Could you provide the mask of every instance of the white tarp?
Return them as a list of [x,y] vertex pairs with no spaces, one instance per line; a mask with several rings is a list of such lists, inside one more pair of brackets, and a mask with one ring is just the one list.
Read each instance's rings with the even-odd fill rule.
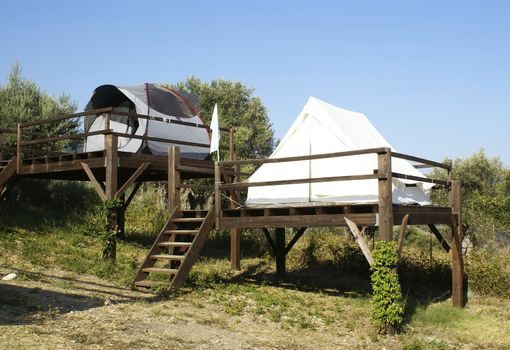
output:
[[[108,85],[102,85],[95,90],[85,110],[90,110],[108,107],[114,107],[114,111],[110,113],[110,128],[119,133],[141,136],[196,143],[205,145],[204,147],[179,144],[174,144],[180,147],[182,156],[187,158],[206,159],[209,155],[210,138],[207,129],[165,122],[171,120],[177,120],[198,125],[205,125],[196,112],[198,105],[198,100],[192,101],[194,97],[157,84],[144,84],[139,86],[123,87]],[[118,137],[118,151],[134,153],[142,151],[157,155],[167,155],[168,147],[171,143],[151,141],[146,142],[137,138]],[[86,121],[85,131],[90,132],[104,130],[105,126],[105,115],[89,116]],[[84,147],[85,152],[104,150],[104,134],[87,137]],[[127,117],[115,114],[115,111],[151,116],[160,118],[164,121]]]
[[[320,154],[391,146],[363,114],[339,108],[311,96],[303,109],[270,158],[276,158]],[[378,203],[378,188],[377,179],[365,180],[345,181],[287,185],[252,187],[248,189],[247,206],[270,205],[300,206],[329,203],[342,204],[355,204]],[[339,176],[372,174],[378,167],[377,154],[353,156],[306,161],[264,164],[249,178],[249,182],[269,181]],[[429,193],[432,185],[393,178],[393,203],[426,205],[430,204]],[[392,171],[415,176],[424,176],[407,161],[402,159],[392,158]]]

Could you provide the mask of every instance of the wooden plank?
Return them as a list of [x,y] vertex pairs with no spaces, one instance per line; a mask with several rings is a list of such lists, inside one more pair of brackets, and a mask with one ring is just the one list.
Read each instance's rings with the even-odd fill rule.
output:
[[[133,281],[133,284],[136,284],[136,282],[147,279],[148,273],[144,269],[152,267],[155,265],[155,261],[149,257],[152,255],[160,254],[162,251],[162,242],[166,237],[165,231],[169,230],[173,227],[172,220],[177,217],[179,213],[175,209],[170,215],[168,220],[159,233],[151,247],[148,254],[140,266],[137,272]],[[164,243],[169,243],[168,241]]]
[[[220,190],[221,180],[221,171],[217,161],[215,163],[215,186],[214,195],[215,205],[214,205],[216,213],[215,214],[215,223],[216,229],[220,229],[222,220],[221,199],[221,194]],[[235,228],[235,225],[234,227],[231,228]]]
[[17,163],[16,161],[17,167],[17,173],[20,174],[21,174],[22,161],[23,155],[21,148],[22,134],[21,124],[19,122],[17,125],[17,148],[16,155]]
[[273,163],[289,162],[311,160],[321,159],[342,157],[359,155],[368,154],[373,154],[378,153],[385,150],[385,148],[369,148],[371,149],[366,149],[350,151],[338,152],[312,155],[289,157],[276,158],[258,159],[236,160],[232,161],[225,161],[219,162],[220,167],[221,166],[246,165],[250,164],[257,165]]
[[152,163],[143,163],[130,177],[115,194],[115,198],[120,198],[125,192],[139,177],[151,164]]
[[107,200],[107,196],[103,188],[99,182],[97,180],[88,164],[84,162],[81,162],[80,164],[88,177],[94,188],[101,199],[102,201],[106,201]]
[[124,208],[127,209],[132,200],[141,186],[142,184],[142,182],[136,182],[130,194],[126,200],[124,204]]
[[84,138],[91,136],[104,134],[105,133],[104,129],[99,131],[92,132],[73,134],[61,136],[50,137],[45,139],[41,139],[19,142],[18,144],[22,146],[39,144],[46,143],[54,142],[64,140],[68,140]]
[[180,184],[180,172],[178,169],[180,161],[180,148],[173,146],[169,146],[168,151],[168,204],[170,213],[176,209],[180,211],[180,191],[178,187]]
[[378,174],[384,177],[378,179],[378,185],[379,231],[380,238],[388,242],[392,241],[393,220],[392,189],[392,180],[391,155],[392,157],[391,149],[387,148],[384,151],[378,154]]
[[[210,145],[208,144],[199,143],[182,140],[169,139],[163,138],[152,137],[143,135],[135,135],[123,133],[114,132],[115,135],[119,137],[138,139],[157,142],[172,144],[177,145],[181,145],[197,147],[210,149]],[[220,146],[220,149],[224,149],[228,150],[228,147]]]
[[392,172],[392,177],[403,179],[413,180],[416,181],[430,183],[446,186],[448,186],[450,182],[446,181],[440,180],[423,177],[416,176],[398,173]]
[[397,158],[403,159],[407,160],[426,164],[431,165],[434,167],[442,168],[448,170],[452,169],[451,168],[450,164],[441,163],[426,159],[413,156],[396,152],[392,152],[392,157]]
[[105,165],[106,171],[105,192],[107,199],[113,199],[117,191],[118,171],[118,153],[117,155],[118,147],[118,140],[116,135],[110,134],[105,134]]
[[276,269],[276,274],[279,279],[285,279],[286,271],[286,263],[285,240],[285,228],[279,227],[275,229],[275,247]]
[[284,180],[267,181],[257,182],[247,182],[231,184],[221,184],[219,187],[224,190],[232,190],[253,187],[268,186],[285,185],[307,183],[317,183],[324,182],[345,181],[360,180],[375,179],[379,179],[378,175],[374,174],[369,174],[365,175],[339,176],[328,177],[312,178],[307,178]]
[[462,240],[462,229],[461,206],[461,186],[459,181],[454,180],[452,183],[452,187],[449,193],[449,203],[452,209],[452,240],[451,244],[452,274],[452,302],[455,307],[463,308],[466,303],[466,297],[464,293],[464,263],[462,253],[462,248],[461,244]]
[[[430,230],[434,235],[441,245],[444,250],[448,253],[450,251],[450,247],[448,243],[444,238],[441,233],[436,227],[434,224],[428,224],[428,226]],[[450,218],[450,224],[451,222],[451,216]]]
[[222,216],[221,224],[220,228],[262,228],[285,227],[333,227],[346,226],[344,218],[348,218],[352,220],[356,220],[357,223],[364,226],[374,226],[376,223],[376,213],[365,213],[363,214],[347,214],[325,215],[312,215],[290,216],[261,216],[257,217],[251,216],[232,217]]
[[301,237],[304,233],[306,231],[307,227],[302,227],[298,229],[294,236],[285,248],[285,254],[288,254],[289,252],[295,244]]
[[178,271],[174,277],[171,283],[170,288],[179,288],[183,284],[191,269],[193,265],[197,259],[208,237],[210,231],[214,229],[215,221],[214,219],[215,215],[215,211],[214,206],[207,214],[203,221],[202,225],[200,227],[199,232],[195,237],[191,246],[186,254],[186,257],[179,267]]
[[107,107],[105,108],[104,108],[93,110],[76,113],[53,118],[39,120],[25,123],[22,124],[22,128],[30,127],[31,126],[40,125],[44,124],[51,123],[68,119],[90,115],[99,114],[106,112],[112,111],[114,109],[111,107]]
[[358,228],[357,224],[351,220],[347,218],[345,218],[345,222],[346,222],[357,243],[360,247],[364,255],[370,266],[372,266],[374,262],[372,254],[368,246],[367,242],[366,242]]
[[[209,131],[211,131],[210,127],[204,124],[200,124],[188,122],[172,119],[154,116],[123,112],[119,111],[115,111],[115,115],[120,115],[138,118],[157,121],[173,124],[188,126],[193,127],[206,129]],[[229,132],[230,128],[224,128],[220,127],[219,130],[223,132]]]
[[403,246],[407,229],[407,225],[409,218],[409,214],[406,214],[402,220],[400,227],[400,233],[398,242],[397,247],[397,254],[399,258],[401,257]]
[[267,228],[262,228],[262,230],[272,250],[273,256],[276,256],[276,248],[274,240],[273,240],[269,231]]

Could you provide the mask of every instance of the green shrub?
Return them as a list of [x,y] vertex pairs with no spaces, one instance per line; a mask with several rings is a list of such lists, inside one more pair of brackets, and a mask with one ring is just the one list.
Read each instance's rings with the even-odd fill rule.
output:
[[510,251],[507,249],[498,249],[494,246],[489,246],[485,248],[480,248],[472,250],[466,261],[466,271],[468,276],[470,289],[483,295],[488,295],[500,297],[510,297]]
[[374,322],[381,333],[393,333],[395,328],[399,326],[403,320],[403,299],[400,285],[397,274],[395,270],[398,260],[395,243],[393,242],[377,241],[373,253],[374,262],[371,268],[372,273],[371,278],[373,293],[371,300],[373,305],[372,316]]

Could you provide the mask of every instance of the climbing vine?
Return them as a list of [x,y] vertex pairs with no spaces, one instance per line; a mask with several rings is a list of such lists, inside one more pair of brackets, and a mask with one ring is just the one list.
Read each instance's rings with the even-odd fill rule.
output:
[[371,303],[373,304],[372,317],[375,324],[379,329],[379,332],[393,334],[398,326],[402,323],[404,310],[402,293],[396,270],[398,259],[394,242],[377,241],[373,253],[374,262],[371,268],[371,280],[373,292]]
[[117,215],[117,210],[122,206],[122,202],[118,199],[109,199],[96,206],[92,220],[92,230],[102,243],[102,257],[104,258],[115,259],[116,255],[116,239],[119,233],[119,228],[115,223],[114,216]]

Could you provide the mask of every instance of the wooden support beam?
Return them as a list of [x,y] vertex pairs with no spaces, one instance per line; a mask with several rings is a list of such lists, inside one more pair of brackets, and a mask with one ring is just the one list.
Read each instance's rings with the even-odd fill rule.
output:
[[275,234],[276,270],[276,274],[279,279],[285,279],[286,269],[286,265],[285,242],[285,228],[275,228]]
[[275,242],[274,242],[268,229],[266,228],[262,228],[262,232],[263,231],[268,242],[272,250],[273,256],[276,256],[276,249]]
[[[106,174],[105,189],[106,200],[113,200],[117,191],[118,181],[118,140],[117,136],[111,133],[105,133],[105,170]],[[118,214],[116,209],[112,209],[109,215],[109,229],[118,233]],[[111,240],[112,248],[105,257],[114,260],[116,259],[116,235]]]
[[173,146],[169,146],[168,151],[168,204],[170,213],[174,211],[177,207],[177,211],[180,211],[180,172],[178,169],[180,165],[180,148]]
[[378,182],[378,191],[379,199],[378,197],[379,211],[379,231],[380,239],[384,240],[388,242],[392,241],[393,227],[393,216],[392,193],[392,182],[391,149],[387,148],[382,152],[378,153],[378,173],[379,177]]
[[236,228],[232,228],[231,230],[230,228],[230,250],[231,252],[230,257],[231,265],[231,269],[235,271],[239,271],[241,268],[240,262],[241,256],[241,233],[240,229]]
[[356,223],[355,223],[351,220],[347,218],[345,218],[346,223],[354,237],[357,243],[360,247],[364,255],[370,266],[372,265],[374,261],[373,258],[372,254],[367,243],[361,234]]
[[17,137],[16,152],[16,156],[17,174],[21,174],[22,161],[23,155],[21,148],[22,136],[22,130],[21,125],[19,122],[17,125]]
[[141,186],[142,184],[142,182],[136,182],[130,194],[124,203],[124,208],[127,209],[131,202],[134,197]]
[[286,256],[295,244],[300,238],[304,233],[306,231],[307,227],[300,227],[296,232],[294,236],[286,247],[285,250],[285,251]]
[[114,199],[117,191],[118,171],[118,139],[116,135],[112,134],[105,134],[105,157],[106,177],[105,192],[107,199]]
[[80,162],[81,167],[82,167],[92,184],[97,193],[102,201],[106,201],[107,197],[102,185],[100,183],[96,178],[93,173],[88,164],[84,162]]
[[444,238],[441,233],[434,224],[429,224],[428,226],[430,230],[434,235],[441,245],[444,250],[448,253],[450,252],[450,247],[448,243]]
[[120,198],[126,191],[139,177],[151,164],[152,163],[142,163],[135,171],[130,177],[121,187],[115,194],[115,198]]
[[215,214],[215,223],[216,229],[219,229],[221,225],[221,215],[222,211],[221,200],[221,191],[219,187],[221,183],[221,169],[218,164],[218,161],[215,161],[215,168],[214,172],[215,176],[215,188],[214,192],[215,208],[216,213]]
[[453,180],[452,183],[451,189],[449,193],[449,203],[452,209],[452,240],[451,244],[452,274],[452,300],[453,306],[461,308],[465,306],[467,297],[464,290],[464,265],[462,253],[462,248],[461,244],[462,240],[462,229],[461,206],[461,182]]
[[399,258],[401,257],[403,246],[407,229],[407,226],[409,218],[409,214],[406,214],[402,220],[400,227],[400,233],[397,248],[397,254]]

